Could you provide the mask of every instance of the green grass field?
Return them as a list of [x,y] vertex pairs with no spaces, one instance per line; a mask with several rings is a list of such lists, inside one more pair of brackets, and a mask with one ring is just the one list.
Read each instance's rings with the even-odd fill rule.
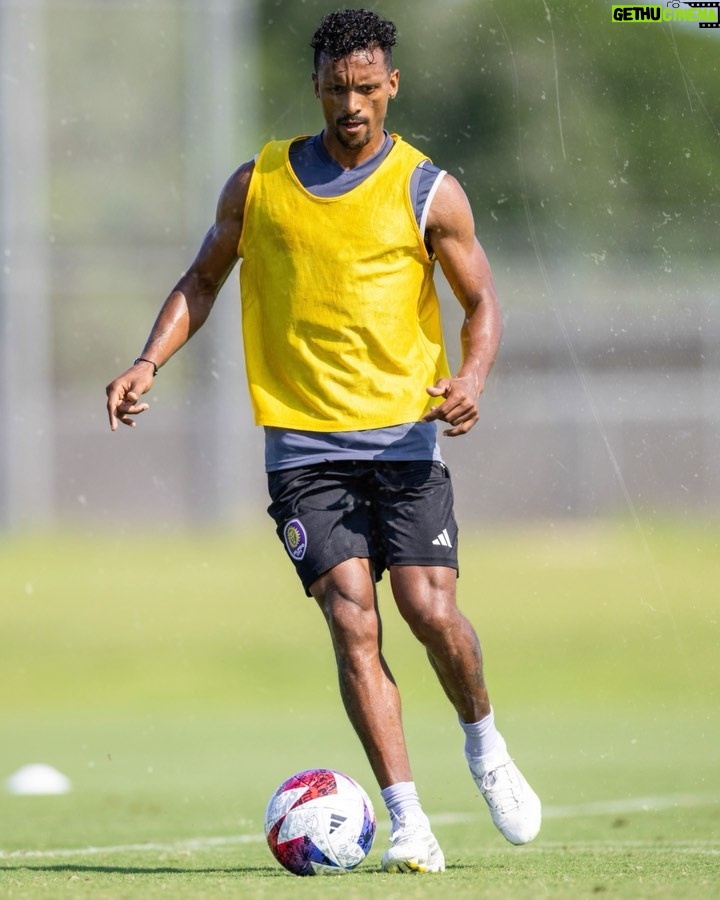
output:
[[[389,833],[378,791],[340,706],[328,641],[319,614],[301,592],[267,521],[238,534],[60,536],[7,539],[0,547],[0,689],[2,697],[1,779],[27,763],[46,762],[70,776],[74,789],[66,795],[43,797],[0,795],[0,897],[96,898],[299,897],[587,897],[717,897],[720,889],[720,528],[579,524],[463,534],[460,603],[480,632],[496,717],[517,760],[545,803],[545,823],[539,839],[527,847],[513,848],[495,831],[463,764],[461,734],[420,650],[398,620],[385,584],[380,589],[386,625],[386,652],[401,688],[416,781],[446,855],[448,871],[436,876],[386,876],[378,868]],[[375,846],[363,866],[343,879],[296,879],[274,863],[261,834],[267,797],[289,773],[311,766],[339,767],[363,783],[376,805],[379,823]]]

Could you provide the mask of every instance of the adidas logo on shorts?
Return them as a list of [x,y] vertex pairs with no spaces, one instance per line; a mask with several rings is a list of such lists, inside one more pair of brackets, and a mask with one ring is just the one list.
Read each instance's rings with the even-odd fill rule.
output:
[[447,529],[444,529],[443,532],[438,535],[437,538],[432,541],[433,545],[443,546],[445,547],[452,548],[452,543],[449,537]]

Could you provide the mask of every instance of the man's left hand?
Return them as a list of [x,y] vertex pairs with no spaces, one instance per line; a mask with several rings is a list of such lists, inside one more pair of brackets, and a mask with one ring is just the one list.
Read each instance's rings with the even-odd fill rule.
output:
[[445,397],[444,401],[433,408],[423,417],[423,421],[428,422],[439,420],[446,422],[453,427],[442,432],[446,436],[458,436],[466,433],[475,425],[479,417],[477,397],[479,393],[473,379],[469,377],[456,377],[454,378],[442,378],[434,385],[426,388],[427,393],[432,397]]

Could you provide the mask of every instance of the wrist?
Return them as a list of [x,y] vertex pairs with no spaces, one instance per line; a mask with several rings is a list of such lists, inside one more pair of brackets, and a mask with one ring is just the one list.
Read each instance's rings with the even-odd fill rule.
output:
[[134,360],[133,366],[139,363],[146,363],[152,366],[153,370],[153,377],[156,377],[158,373],[158,367],[156,363],[149,359],[143,357],[139,357]]

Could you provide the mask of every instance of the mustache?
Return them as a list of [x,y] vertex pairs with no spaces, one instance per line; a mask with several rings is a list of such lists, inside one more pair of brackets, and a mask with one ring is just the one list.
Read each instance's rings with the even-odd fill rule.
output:
[[345,116],[347,117],[342,117],[337,120],[338,125],[367,125],[367,119],[361,117]]

